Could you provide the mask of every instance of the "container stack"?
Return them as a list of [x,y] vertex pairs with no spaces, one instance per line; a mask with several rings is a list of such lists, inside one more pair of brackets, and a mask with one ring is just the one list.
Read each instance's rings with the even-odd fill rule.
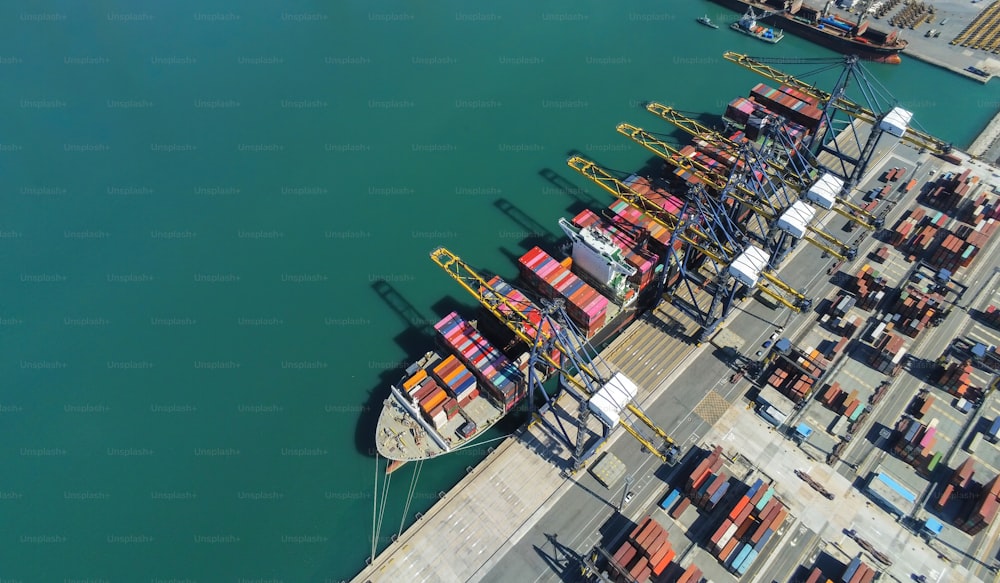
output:
[[925,256],[932,247],[938,234],[939,228],[933,224],[928,223],[918,227],[908,245],[908,251],[912,256],[919,257]]
[[[496,305],[498,311],[508,316],[516,310],[528,318],[530,324],[524,327],[525,333],[534,340],[540,330],[544,336],[553,337],[556,332],[549,321],[543,322],[543,316],[538,307],[521,292],[498,276],[494,276],[487,283],[489,288],[500,294],[503,298],[495,297],[493,293],[485,287],[480,287],[479,292],[488,300]],[[553,348],[549,355],[556,362],[560,361],[558,350]],[[501,300],[506,298],[506,304]]]
[[676,581],[676,583],[700,583],[703,579],[703,572],[692,562]]
[[774,112],[803,126],[810,131],[815,131],[820,125],[822,118],[822,113],[817,107],[771,87],[759,82],[750,92],[750,98],[755,102],[760,104]]
[[970,486],[972,482],[972,478],[975,474],[974,461],[972,457],[969,457],[955,469],[951,478],[950,483],[960,489],[964,489]]
[[855,280],[854,285],[857,297],[857,306],[862,309],[866,310],[870,310],[876,307],[879,302],[885,297],[885,290],[887,286],[887,280],[878,272],[873,269],[870,264],[866,264],[859,272]]
[[876,573],[874,569],[861,561],[861,556],[859,553],[848,565],[843,575],[840,579],[841,583],[870,583],[874,578]]
[[822,393],[820,397],[820,401],[831,410],[838,412],[843,411],[843,405],[848,394],[842,390],[839,382],[832,382]]
[[977,496],[973,497],[974,502],[970,511],[959,520],[957,526],[971,535],[977,534],[989,525],[995,517],[1000,506],[1000,476],[995,476],[980,488]]
[[978,252],[978,248],[971,244],[967,243],[955,234],[943,229],[946,234],[941,242],[930,257],[928,261],[931,265],[942,269],[946,269],[954,273],[960,267],[967,267]]
[[831,361],[837,358],[848,344],[850,340],[848,336],[841,336],[836,343],[829,343],[824,356]]
[[927,391],[916,397],[910,408],[911,413],[915,419],[922,419],[930,409],[936,399]]
[[893,314],[894,329],[914,338],[924,329],[928,326],[936,314],[943,310],[944,297],[934,292],[928,294],[912,285],[907,285],[905,289],[901,292],[892,306],[888,311]]
[[636,269],[636,274],[630,277],[629,281],[640,291],[644,290],[652,280],[653,274],[659,259],[656,255],[648,251],[642,241],[637,239],[637,233],[631,232],[635,229],[626,230],[609,219],[600,216],[588,209],[585,209],[570,221],[578,228],[594,227],[609,235],[614,242],[623,250],[623,256],[628,264]]
[[832,583],[832,580],[824,576],[821,570],[816,566],[810,573],[809,577],[806,579],[805,583]]
[[963,199],[979,181],[979,176],[970,176],[970,170],[966,169],[959,174],[951,172],[942,175],[934,184],[928,195],[928,204],[944,211],[951,212],[961,205],[963,206]]
[[909,249],[911,239],[919,225],[921,225],[927,213],[921,208],[917,208],[905,212],[903,216],[893,229],[890,241],[892,245],[902,250]]
[[606,322],[608,303],[607,299],[536,245],[519,259],[522,276],[545,297],[564,299],[567,313],[581,328],[588,338],[592,338]]
[[973,370],[973,366],[971,360],[967,360],[962,363],[952,362],[945,366],[937,382],[940,387],[953,395],[961,397],[965,395],[969,390],[971,386],[971,375]]
[[425,419],[437,429],[441,428],[458,413],[458,403],[453,397],[449,397],[446,392],[424,369],[420,369],[412,376],[403,382],[403,390],[409,395],[411,402],[417,405]]
[[742,159],[724,148],[701,137],[696,137],[691,141],[699,151],[715,160],[724,167],[723,171],[727,174],[735,168],[741,170],[745,165]]
[[710,549],[720,562],[732,572],[738,575],[744,574],[779,528],[787,516],[788,510],[774,495],[774,487],[758,478],[747,492],[737,502],[710,538]]
[[[902,360],[905,355],[906,351],[904,347],[905,342],[903,338],[889,332],[883,332],[878,338],[873,345],[874,350],[869,360],[869,364],[876,370],[887,375],[894,376],[901,367]],[[884,323],[879,325],[884,327]]]
[[[662,257],[670,243],[672,234],[667,228],[646,214],[622,200],[618,199],[610,205],[608,209],[613,217],[612,221],[623,228],[630,225],[637,230],[648,233],[647,246],[652,253]],[[677,239],[675,250],[680,251],[683,241]]]
[[715,446],[711,452],[698,464],[689,476],[685,486],[685,492],[690,500],[698,507],[707,511],[713,509],[729,489],[729,476],[724,472],[720,472],[724,462],[721,446]]
[[629,535],[626,541],[613,556],[613,561],[621,574],[641,583],[645,583],[653,576],[659,576],[666,568],[676,555],[669,541],[666,530],[655,520],[648,516],[637,525]]
[[977,226],[984,221],[997,218],[998,213],[1000,213],[1000,207],[998,207],[997,200],[991,197],[989,193],[981,193],[974,198],[967,199],[966,203],[962,207],[959,216],[960,220],[973,226]]
[[456,400],[458,406],[463,407],[479,395],[475,376],[453,355],[450,355],[432,369],[432,373],[439,386],[443,387],[448,394]]
[[913,466],[919,468],[927,466],[935,455],[932,450],[937,441],[935,424],[925,425],[914,419],[904,417],[897,425],[898,438],[894,446],[893,451],[899,458]]
[[447,346],[458,355],[460,360],[471,369],[480,381],[480,388],[485,388],[497,402],[501,404],[507,412],[524,396],[524,385],[522,376],[511,362],[470,324],[462,319],[456,312],[452,312],[436,324],[435,328]]

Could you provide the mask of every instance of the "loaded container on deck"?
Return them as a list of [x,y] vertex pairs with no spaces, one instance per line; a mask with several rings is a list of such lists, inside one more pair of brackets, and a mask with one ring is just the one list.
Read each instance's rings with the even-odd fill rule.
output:
[[435,328],[447,346],[453,350],[465,364],[471,368],[479,379],[482,387],[486,388],[494,399],[508,411],[524,396],[525,389],[522,375],[511,362],[470,324],[463,319],[456,312],[452,312],[436,324]]

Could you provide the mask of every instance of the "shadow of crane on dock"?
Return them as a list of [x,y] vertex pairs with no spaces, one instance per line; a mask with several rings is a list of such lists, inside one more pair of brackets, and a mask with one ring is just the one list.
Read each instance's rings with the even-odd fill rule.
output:
[[558,533],[549,534],[545,533],[545,537],[547,542],[541,546],[537,545],[532,545],[535,551],[554,573],[558,575],[560,580],[569,583],[574,583],[580,580],[580,568],[582,564],[582,555],[558,541]]

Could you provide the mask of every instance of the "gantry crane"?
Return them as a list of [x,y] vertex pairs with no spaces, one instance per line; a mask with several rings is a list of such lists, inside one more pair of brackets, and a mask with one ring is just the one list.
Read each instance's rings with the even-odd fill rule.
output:
[[[703,329],[701,337],[706,338],[728,314],[741,284],[747,288],[754,288],[796,312],[809,309],[812,301],[779,278],[767,266],[768,254],[754,245],[746,245],[736,233],[729,218],[712,207],[710,199],[702,189],[694,189],[684,209],[676,217],[593,162],[575,155],[567,161],[569,166],[614,196],[642,211],[651,219],[671,231],[671,239],[666,250],[673,265],[664,265],[664,280],[668,273],[678,269],[684,277],[680,280],[687,288]],[[693,271],[700,267],[698,255],[709,259],[714,271],[710,276],[715,282],[712,304],[707,310],[703,310],[697,300],[696,290],[691,287]],[[685,252],[679,255],[675,250],[677,241],[683,241]],[[716,316],[715,308],[722,305],[722,313]],[[694,285],[704,287],[705,281],[695,281]],[[714,231],[722,227],[722,236]]]
[[[882,135],[888,133],[918,148],[940,155],[948,154],[952,149],[951,144],[911,127],[912,113],[896,106],[887,112],[875,112],[881,109],[876,103],[877,92],[856,55],[848,55],[839,59],[773,58],[763,59],[725,51],[724,58],[773,81],[793,87],[821,101],[826,127],[811,139],[810,146],[816,146],[816,153],[826,151],[837,157],[840,161],[846,196],[859,182]],[[772,67],[767,63],[838,64],[843,66],[840,76],[832,91],[828,93]],[[848,126],[858,146],[858,155],[854,156],[841,151],[835,135],[834,118],[837,111],[843,112],[852,119],[862,121],[872,125],[867,140],[862,144],[852,123]],[[852,77],[857,80],[861,91],[871,107],[865,107],[845,97],[846,86]],[[844,160],[853,165],[853,170],[847,170]]]
[[[618,131],[670,163],[689,172],[694,178],[713,187],[723,199],[729,197],[739,202],[764,220],[760,235],[767,246],[773,250],[768,262],[769,267],[776,269],[796,240],[804,240],[838,259],[854,259],[857,249],[826,233],[811,223],[815,213],[808,206],[798,202],[798,190],[793,197],[785,191],[786,182],[765,179],[773,170],[769,171],[749,142],[737,145],[744,167],[726,177],[697,161],[685,157],[676,149],[641,128],[623,123],[618,126]],[[695,129],[697,122],[684,117],[675,111],[669,111],[667,119],[680,121],[682,127]],[[864,219],[838,209],[837,211],[867,227],[872,228]],[[665,112],[665,106],[657,106],[658,112]]]
[[[712,146],[722,149],[737,160],[735,166],[750,164],[752,172],[746,173],[747,179],[757,183],[755,191],[760,192],[763,186],[757,177],[761,170],[780,179],[788,186],[797,192],[810,185],[811,181],[807,173],[813,168],[794,157],[795,149],[787,150],[787,143],[780,148],[787,161],[783,163],[777,160],[777,156],[772,156],[762,165],[748,139],[738,143],[688,117],[671,107],[650,101],[645,107],[648,111]],[[807,228],[811,234],[792,232],[780,227],[788,224],[787,220],[777,224],[781,239],[786,239],[790,236],[805,240],[837,259],[853,260],[857,252],[854,246],[843,242],[810,223]],[[783,211],[792,213],[785,219],[799,219],[807,217],[811,221],[814,214],[793,202],[790,206],[796,208],[763,209],[752,203],[743,196],[734,195],[732,187],[728,194],[746,205],[757,214],[769,222],[779,217]],[[867,214],[865,210],[847,204],[857,214],[852,214],[839,208],[831,209],[855,221]],[[787,249],[787,243],[778,242],[773,264],[780,264],[784,254],[780,249]],[[782,133],[787,140],[783,124],[772,124],[773,129]],[[773,148],[764,147],[764,151],[772,152]],[[860,224],[867,224],[865,220],[859,219]]]
[[[576,443],[574,445],[574,469],[578,469],[597,446],[584,453],[587,413],[588,409],[586,401],[609,383],[609,379],[597,372],[587,351],[589,347],[582,335],[573,332],[574,326],[567,318],[561,326],[546,325],[547,317],[536,323],[504,294],[494,288],[480,275],[460,258],[444,247],[438,247],[430,253],[431,259],[480,302],[482,306],[531,348],[532,359],[543,362],[561,375],[563,384],[578,394],[581,404]],[[680,448],[668,434],[651,420],[632,400],[625,404],[622,414],[628,411],[655,434],[649,438],[624,419],[619,420],[620,425],[649,451],[668,464],[675,464],[681,453]],[[552,350],[558,351],[562,363],[552,358]],[[533,374],[535,367],[533,361],[529,368],[529,374]],[[661,440],[663,445],[657,446],[652,440]]]

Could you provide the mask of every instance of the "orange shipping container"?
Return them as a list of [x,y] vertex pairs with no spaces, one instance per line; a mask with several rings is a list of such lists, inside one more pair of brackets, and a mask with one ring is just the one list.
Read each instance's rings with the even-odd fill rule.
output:
[[663,556],[661,560],[653,566],[652,571],[653,574],[658,576],[663,572],[673,559],[675,557],[675,553],[672,548],[667,554]]
[[426,378],[427,374],[424,369],[419,369],[413,376],[406,380],[403,384],[403,389],[408,392],[418,383],[425,378]]

